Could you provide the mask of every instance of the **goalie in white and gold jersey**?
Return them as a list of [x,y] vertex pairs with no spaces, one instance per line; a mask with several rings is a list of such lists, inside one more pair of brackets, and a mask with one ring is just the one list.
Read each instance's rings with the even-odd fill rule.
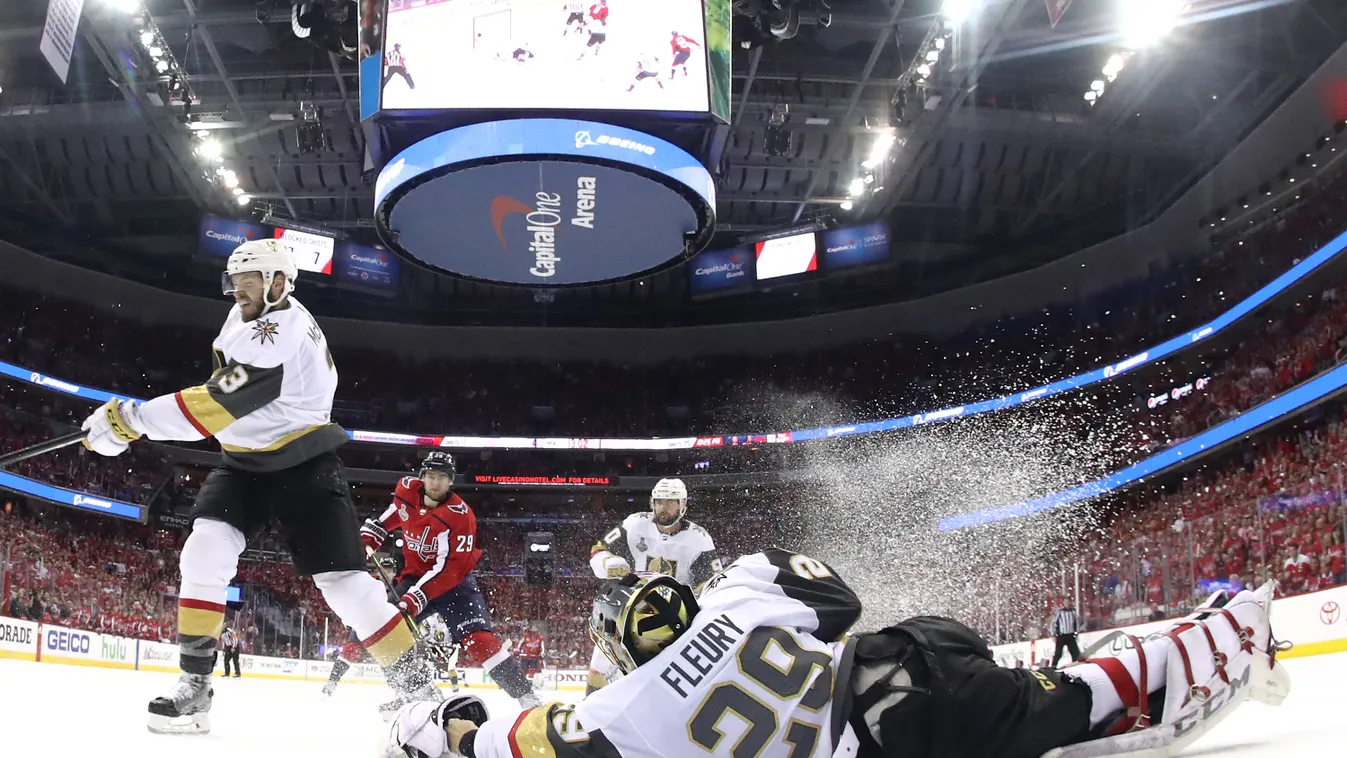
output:
[[984,641],[968,627],[943,617],[917,617],[869,634],[847,634],[862,611],[858,598],[829,566],[808,556],[772,549],[738,559],[699,595],[671,578],[643,572],[607,583],[594,603],[591,636],[626,676],[575,705],[553,703],[505,718],[490,719],[479,698],[458,695],[442,704],[420,703],[403,708],[392,731],[389,755],[416,758],[676,758],[701,755],[734,758],[882,758],[1076,758],[1126,755],[1158,758],[1175,755],[1248,698],[1278,705],[1289,691],[1289,679],[1275,659],[1269,616],[1273,584],[1231,597],[1219,592],[1192,615],[1115,654],[1087,660],[1060,671],[997,667]]
[[[633,571],[645,571],[670,576],[680,583],[698,589],[722,568],[713,540],[704,529],[686,518],[688,491],[682,479],[663,478],[651,490],[650,510],[631,514],[592,547],[590,565],[596,577],[609,579],[622,577]],[[596,647],[592,655],[586,691],[587,696],[622,674]]]

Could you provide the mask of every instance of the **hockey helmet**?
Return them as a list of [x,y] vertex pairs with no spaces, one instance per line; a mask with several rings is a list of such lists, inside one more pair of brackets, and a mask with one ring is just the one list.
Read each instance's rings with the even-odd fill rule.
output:
[[683,518],[686,512],[688,495],[686,485],[681,479],[673,478],[663,478],[656,483],[651,492],[650,503],[652,515],[655,511],[655,501],[660,500],[677,500],[679,506],[677,518],[672,522],[661,526],[671,526]]
[[417,477],[423,477],[428,471],[440,471],[450,478],[451,486],[456,476],[456,469],[454,459],[450,453],[443,451],[432,451],[426,455],[417,471]]
[[[264,306],[263,315],[280,304],[293,292],[298,270],[291,249],[278,239],[250,240],[237,247],[229,256],[222,277],[223,294],[232,295],[236,290],[231,277],[244,273],[257,272],[261,274],[264,285],[263,298]],[[276,273],[285,275],[285,289],[281,296],[274,301],[269,298]]]
[[640,572],[606,582],[600,590],[593,604],[590,622],[590,635],[596,646],[610,661],[626,674],[652,659],[689,629],[698,608],[693,590],[668,576],[652,572]]

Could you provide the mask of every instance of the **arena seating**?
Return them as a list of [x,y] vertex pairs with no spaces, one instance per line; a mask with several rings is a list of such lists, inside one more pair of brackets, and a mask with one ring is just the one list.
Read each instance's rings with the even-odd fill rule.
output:
[[[511,363],[455,362],[453,393],[443,392],[445,363],[414,371],[398,356],[351,353],[336,356],[344,378],[337,413],[346,424],[397,431],[520,433],[540,428],[526,411],[531,404],[557,407],[556,432],[629,435],[671,432],[665,406],[689,405],[691,430],[722,431],[764,414],[742,398],[823,393],[837,400],[800,423],[835,423],[979,399],[1098,366],[1223,310],[1341,230],[1336,212],[1347,198],[1347,184],[1340,180],[1274,226],[1230,244],[1213,256],[1169,270],[1143,284],[1113,293],[1079,312],[1066,310],[1010,320],[941,343],[916,341],[873,343],[771,361],[720,358],[635,369],[592,365],[524,366]],[[1288,595],[1346,582],[1343,548],[1347,518],[1341,463],[1347,453],[1347,428],[1342,406],[1332,406],[1322,418],[1257,439],[1222,464],[1210,465],[1165,492],[1133,491],[1105,505],[1112,515],[1106,530],[1069,549],[1080,572],[1084,615],[1092,628],[1180,613],[1218,586],[1245,586],[1276,577]],[[0,613],[153,639],[174,637],[177,532],[110,521],[13,498],[0,498],[0,559],[4,559]],[[514,502],[501,492],[475,498],[488,557],[481,574],[503,635],[516,639],[525,624],[546,623],[549,661],[582,666],[590,652],[584,625],[595,583],[585,568],[590,544],[627,513],[644,506],[608,492]],[[199,348],[212,335],[181,330],[157,332],[76,305],[0,285],[0,360],[128,394],[152,395],[206,376],[210,364]],[[1183,439],[1341,362],[1347,350],[1347,296],[1326,279],[1311,297],[1253,329],[1216,366],[1206,389],[1149,415],[1133,443],[1138,453]],[[254,652],[292,655],[342,641],[346,633],[309,581],[294,577],[273,534],[254,541],[236,579],[247,591],[232,620]],[[13,471],[45,482],[144,503],[171,477],[167,458],[153,445],[136,445],[130,455],[110,461],[74,448],[24,461]],[[0,380],[0,450],[16,449],[63,432],[88,412],[87,404]],[[771,525],[752,517],[753,497],[725,495],[718,507],[693,517],[711,530],[726,557],[761,548]],[[558,578],[551,588],[525,587],[519,575],[529,514],[555,515]],[[1001,628],[1002,639],[1041,635],[1057,592],[1024,585],[1014,607],[1028,608]],[[354,464],[408,471],[417,454],[410,450],[355,450],[345,453]],[[601,467],[614,473],[675,473],[677,464],[614,457]],[[365,512],[382,509],[383,496],[371,495],[358,503]],[[1173,306],[1172,313],[1152,307],[1158,299]],[[492,462],[472,461],[475,468],[491,472]]]

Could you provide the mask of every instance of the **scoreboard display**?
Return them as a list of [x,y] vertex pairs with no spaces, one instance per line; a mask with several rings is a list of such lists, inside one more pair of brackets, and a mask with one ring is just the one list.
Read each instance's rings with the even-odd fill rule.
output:
[[702,0],[393,0],[388,7],[384,27],[382,73],[379,83],[382,110],[597,110],[699,113],[711,110],[710,61]]

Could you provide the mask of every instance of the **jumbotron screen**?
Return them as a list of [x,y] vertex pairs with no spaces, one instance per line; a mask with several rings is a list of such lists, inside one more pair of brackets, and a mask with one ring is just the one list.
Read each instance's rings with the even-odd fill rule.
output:
[[471,109],[568,109],[670,112],[707,112],[711,104],[702,0],[393,0],[387,6],[381,101],[383,110]]

